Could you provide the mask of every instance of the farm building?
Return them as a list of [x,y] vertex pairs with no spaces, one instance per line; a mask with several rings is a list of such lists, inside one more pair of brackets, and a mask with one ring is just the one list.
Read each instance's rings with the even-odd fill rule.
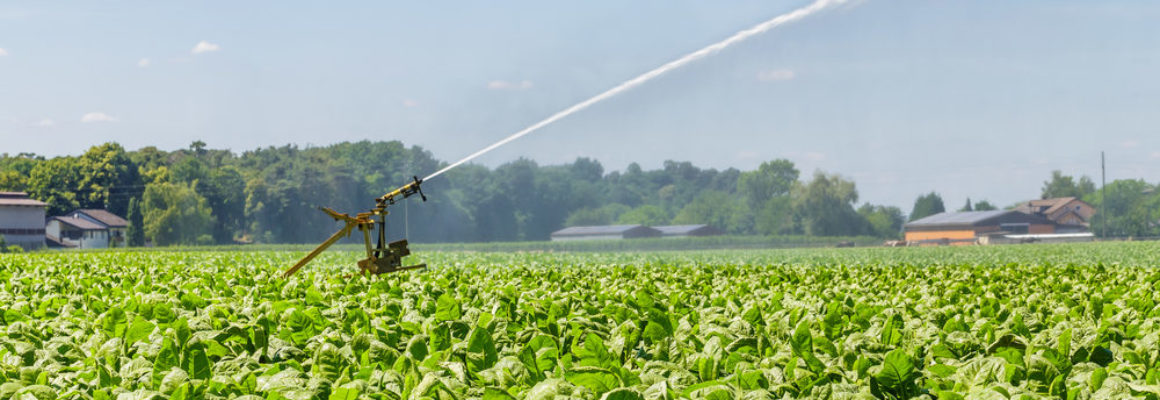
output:
[[719,229],[703,224],[695,225],[679,225],[659,226],[651,227],[661,232],[661,236],[667,238],[691,237],[702,236],[714,236],[724,234]]
[[87,249],[96,248],[107,248],[109,243],[109,232],[104,226],[80,217],[68,216],[51,217],[46,224],[46,239],[55,247]]
[[640,225],[612,225],[608,226],[578,226],[565,228],[552,233],[550,236],[552,241],[583,240],[601,240],[624,239],[656,237],[660,237],[661,233],[659,230]]
[[926,217],[904,225],[905,241],[921,244],[950,244],[955,245],[974,244],[980,236],[1002,232],[1013,234],[1046,234],[1055,233],[1055,223],[1043,217],[1011,210],[996,210],[994,211],[947,212]]
[[1064,197],[1029,201],[1016,206],[1014,210],[1027,214],[1036,215],[1046,218],[1057,225],[1056,232],[1062,233],[1087,232],[1090,228],[1090,221],[1095,212],[1094,207],[1087,203],[1074,197]]
[[66,215],[68,217],[75,217],[84,219],[102,226],[108,231],[108,240],[113,243],[111,247],[123,247],[125,239],[125,235],[128,225],[128,221],[123,218],[103,209],[78,209]]
[[38,249],[45,246],[45,235],[44,222],[47,204],[31,198],[24,192],[0,192],[0,233],[8,244],[17,245],[26,250]]

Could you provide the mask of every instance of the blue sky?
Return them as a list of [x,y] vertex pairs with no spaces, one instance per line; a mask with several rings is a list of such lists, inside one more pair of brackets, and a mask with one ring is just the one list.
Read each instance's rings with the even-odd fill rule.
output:
[[[439,159],[453,161],[564,108],[677,57],[777,15],[805,5],[810,1],[594,1],[574,2],[286,2],[6,1],[0,12],[0,153],[78,154],[93,144],[116,140],[131,149],[149,145],[176,150],[199,138],[213,147],[240,151],[279,144],[320,145],[349,140],[397,140],[431,149]],[[818,169],[855,179],[863,200],[909,208],[917,195],[934,190],[955,208],[969,197],[1006,205],[1035,196],[1052,169],[1099,178],[1099,150],[1108,152],[1109,178],[1160,178],[1160,3],[1149,1],[973,1],[863,0],[782,27],[570,117],[479,159],[490,166],[524,156],[551,165],[584,156],[600,159],[610,171],[634,161],[653,169],[667,159],[687,160],[704,167],[752,169],[765,160],[788,157],[807,175]]]

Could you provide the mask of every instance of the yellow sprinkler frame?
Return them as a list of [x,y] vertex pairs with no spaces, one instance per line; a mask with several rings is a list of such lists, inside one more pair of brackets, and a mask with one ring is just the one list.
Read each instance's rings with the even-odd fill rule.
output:
[[[422,180],[413,176],[413,181],[376,199],[376,207],[367,212],[359,213],[352,217],[347,214],[340,213],[324,206],[321,210],[336,220],[344,222],[344,226],[281,275],[285,278],[290,277],[314,258],[342,238],[347,237],[356,229],[363,233],[367,257],[357,262],[362,275],[380,274],[414,269],[425,268],[425,264],[402,266],[402,258],[410,254],[407,239],[386,243],[386,217],[389,213],[385,208],[418,193],[424,202],[426,198],[421,189]],[[371,231],[375,231],[377,226],[377,244],[372,248]]]

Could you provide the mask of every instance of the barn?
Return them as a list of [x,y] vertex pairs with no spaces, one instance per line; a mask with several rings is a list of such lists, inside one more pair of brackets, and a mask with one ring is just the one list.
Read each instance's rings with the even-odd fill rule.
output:
[[946,244],[955,245],[974,244],[980,236],[1002,232],[1013,234],[1049,234],[1055,232],[1055,223],[1039,215],[1027,214],[1012,210],[996,210],[990,211],[946,212],[919,219],[904,225],[906,241],[919,244]]
[[28,250],[38,249],[45,246],[45,228],[44,223],[47,204],[31,198],[24,192],[0,192],[0,233],[9,245],[18,245],[22,248]]
[[607,226],[578,226],[565,228],[552,233],[550,236],[552,241],[587,240],[609,240],[638,238],[661,237],[661,232],[655,229],[641,225],[609,225]]
[[661,236],[667,238],[710,236],[714,236],[724,234],[721,230],[705,224],[697,224],[693,225],[677,225],[659,226],[651,227],[661,232]]

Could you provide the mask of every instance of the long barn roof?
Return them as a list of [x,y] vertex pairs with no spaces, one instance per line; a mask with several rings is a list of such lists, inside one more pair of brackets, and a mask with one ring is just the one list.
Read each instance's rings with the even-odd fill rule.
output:
[[905,224],[906,228],[962,227],[963,228],[979,226],[996,225],[1004,223],[1018,223],[1053,224],[1050,220],[1036,215],[1031,215],[1011,210],[995,210],[989,211],[946,212],[925,217]]
[[578,226],[565,228],[552,233],[551,236],[590,236],[619,235],[637,229],[643,229],[652,230],[652,228],[645,227],[641,225],[608,225],[606,226]]
[[662,234],[667,235],[679,235],[692,233],[702,229],[714,229],[707,224],[695,224],[691,225],[678,225],[656,226],[651,228],[661,231]]
[[24,192],[0,192],[0,206],[23,206],[42,207],[46,207],[47,203],[32,199]]

